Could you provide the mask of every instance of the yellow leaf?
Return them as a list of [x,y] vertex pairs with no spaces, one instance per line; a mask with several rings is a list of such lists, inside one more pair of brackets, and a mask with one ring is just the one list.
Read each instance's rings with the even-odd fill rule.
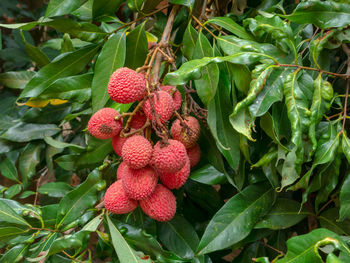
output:
[[68,100],[54,99],[49,100],[50,104],[53,105],[60,105],[68,102]]
[[30,98],[27,102],[23,103],[19,103],[17,102],[18,105],[21,106],[25,105],[30,107],[37,108],[42,108],[46,106],[49,102],[48,100],[43,100],[34,98]]

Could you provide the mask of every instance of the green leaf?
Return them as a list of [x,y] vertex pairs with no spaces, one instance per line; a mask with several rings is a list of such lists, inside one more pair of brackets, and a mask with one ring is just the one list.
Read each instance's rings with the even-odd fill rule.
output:
[[297,224],[307,216],[311,214],[311,213],[304,210],[300,211],[301,204],[293,200],[289,199],[282,198],[278,198],[275,203],[271,210],[265,216],[260,222],[255,225],[255,228],[269,228],[274,230],[281,229],[285,229]]
[[99,215],[92,219],[91,221],[84,225],[85,226],[81,229],[84,231],[86,231],[95,232],[101,223],[103,219],[103,215],[101,215],[103,214]]
[[[31,225],[27,222],[25,221],[23,217],[16,213],[4,200],[5,199],[0,199],[0,222],[4,222],[11,223],[18,225],[22,225],[24,226],[31,227]],[[0,232],[0,236],[2,236],[6,233],[5,232],[9,233],[9,229],[2,228]]]
[[225,182],[226,178],[226,176],[211,165],[209,164],[208,164],[192,172],[191,173],[190,178],[195,181],[205,184],[213,185],[218,184]]
[[251,72],[250,72],[248,67],[245,65],[234,64],[230,63],[231,64],[227,64],[229,71],[235,85],[235,88],[244,94],[247,94],[250,86],[251,78]]
[[256,141],[252,137],[251,133],[252,131],[251,130],[254,125],[254,120],[247,109],[241,109],[235,114],[232,113],[229,117],[230,123],[235,130],[240,133],[247,137],[247,138],[252,141]]
[[94,113],[101,108],[104,107],[109,98],[108,94],[107,89],[110,77],[115,70],[123,66],[125,61],[126,51],[126,46],[125,31],[119,31],[110,38],[108,40],[104,45],[97,59],[95,67],[94,75],[92,83],[92,108]]
[[326,229],[321,228],[314,230],[310,233],[290,238],[287,243],[288,250],[284,258],[276,261],[276,263],[307,262],[320,263],[324,262],[318,252],[318,248],[327,245],[331,245],[337,249],[349,254],[349,249],[340,236]]
[[96,193],[99,188],[101,188],[101,176],[98,170],[94,170],[94,171],[90,173],[87,179],[75,189],[71,191],[62,198],[59,204],[58,212],[57,213],[56,226],[59,230],[59,228],[72,222],[78,218],[83,214],[85,210],[92,207],[96,203],[97,199]]
[[340,223],[338,219],[339,212],[339,208],[332,208],[325,211],[324,211],[317,217],[319,221],[322,228],[326,228],[340,235],[350,236],[350,220],[344,220]]
[[81,146],[73,144],[67,143],[61,141],[55,140],[51,137],[45,137],[44,139],[46,143],[56,148],[64,148],[68,147],[74,151],[78,152],[82,152],[85,148]]
[[70,192],[73,188],[69,185],[63,182],[51,182],[43,185],[38,189],[38,193],[46,195],[53,197],[63,197]]
[[345,130],[344,129],[342,136],[342,148],[343,152],[349,163],[350,163],[350,142],[349,138],[348,138]]
[[114,13],[118,10],[120,6],[123,2],[122,0],[93,0],[93,4],[92,9],[93,18],[95,19],[101,16],[108,15],[114,15]]
[[37,246],[35,250],[31,252],[30,257],[27,257],[26,260],[28,260],[30,262],[36,262],[42,260],[46,258],[49,251],[53,243],[57,238],[58,237],[58,233],[51,233],[41,239],[36,246]]
[[322,119],[324,114],[329,110],[330,106],[330,101],[333,97],[333,89],[331,85],[328,81],[323,81],[321,74],[319,74],[313,85],[314,89],[313,99],[312,104],[310,110],[311,114],[310,119],[309,136],[312,142],[313,146],[312,151],[309,155],[311,156],[314,150],[316,150],[317,146],[316,131],[316,127]]
[[134,251],[125,240],[119,231],[114,224],[113,224],[108,215],[106,215],[109,229],[111,235],[112,243],[116,252],[121,263],[137,263],[141,260],[135,255]]
[[67,0],[51,0],[46,10],[45,16],[48,17],[64,15],[69,13],[77,9],[78,8],[88,0],[73,0],[75,1]]
[[147,55],[148,51],[148,45],[146,33],[145,28],[145,23],[143,23],[139,25],[128,34],[126,38],[126,51],[125,66],[132,69],[135,69],[142,66],[143,65]]
[[347,173],[346,179],[345,180],[341,188],[340,193],[340,198],[339,196],[340,201],[340,205],[339,220],[342,221],[350,217],[350,173]]
[[1,257],[0,262],[1,263],[13,262],[14,263],[19,261],[23,259],[25,254],[26,254],[29,244],[18,244],[10,249]]
[[163,245],[169,250],[174,252],[181,257],[190,259],[194,257],[194,253],[199,243],[199,238],[193,227],[186,219],[181,216],[175,216],[171,221],[159,223],[157,229],[159,238]]
[[21,94],[19,99],[30,97],[35,97],[39,95],[44,91],[49,88],[52,83],[57,79],[77,74],[82,71],[85,67],[91,60],[101,45],[90,45],[76,51],[62,54],[54,60],[49,64],[42,68],[28,83]]
[[[331,30],[329,31],[328,31],[324,34],[322,33],[316,36],[318,36],[319,37],[315,37],[314,40],[311,41],[310,46],[310,60],[313,61],[313,62],[317,68],[321,69],[320,65],[318,64],[318,60],[320,56],[321,51],[323,50],[325,45],[329,42],[332,37],[336,32],[336,30]],[[329,85],[330,86],[331,86],[330,82]],[[330,97],[329,101],[331,99]]]
[[191,12],[192,12],[192,9],[195,2],[195,0],[171,0],[168,2],[172,4],[183,5],[189,7]]
[[288,15],[279,15],[288,19],[293,22],[300,24],[313,24],[318,27],[322,29],[334,27],[340,27],[347,26],[350,22],[350,4],[346,3],[338,3],[334,1],[328,1],[311,0],[307,1],[304,1],[299,4],[292,14]]
[[111,143],[111,139],[105,140],[101,140],[93,138],[91,138],[91,140],[88,145],[87,152],[85,153],[80,154],[76,160],[76,164],[80,167],[95,167],[105,159],[106,155],[113,151],[113,148]]
[[91,73],[88,73],[80,75],[74,76],[61,78],[55,81],[45,90],[36,98],[46,100],[53,99],[70,100],[68,101],[82,103],[89,100],[91,96],[91,89],[93,74]]
[[[207,105],[214,98],[217,88],[219,80],[219,67],[215,64],[210,64],[201,68],[201,78],[194,81],[196,90],[198,95],[203,103]],[[214,55],[214,51],[210,43],[203,33],[200,32],[193,52],[192,59],[195,59],[205,57],[209,57]]]
[[225,204],[215,215],[210,222],[205,231],[197,249],[198,253],[196,254],[203,254],[222,249],[238,242],[247,236],[258,221],[262,217],[267,213],[271,205],[274,201],[275,195],[274,190],[268,187],[268,185],[264,183],[265,184],[251,185],[245,188],[242,192],[237,194],[228,201]]
[[70,34],[65,33],[62,38],[61,47],[61,53],[65,53],[74,51],[74,47],[69,35]]
[[189,23],[183,36],[182,47],[182,51],[183,55],[188,59],[186,60],[191,60],[197,41],[198,37],[198,33],[193,27],[191,24],[192,23]]
[[23,183],[25,186],[28,184],[35,173],[36,167],[39,164],[40,160],[40,154],[43,148],[43,144],[35,143],[28,143],[21,154],[19,158],[19,171],[21,175]]
[[1,175],[9,179],[14,181],[19,182],[18,177],[17,169],[14,163],[6,156],[5,157],[0,163],[0,171]]
[[15,195],[19,194],[22,190],[22,185],[20,184],[15,184],[11,186],[4,192],[4,197],[10,199],[14,197]]
[[254,40],[254,37],[250,34],[241,26],[228,17],[213,17],[204,23],[204,25],[208,23],[212,23],[218,26],[222,27],[227,30],[239,37],[243,39],[250,40]]
[[36,63],[36,65],[40,68],[50,63],[50,61],[49,59],[43,51],[38,47],[32,45],[27,42],[24,36],[23,32],[22,31],[21,34],[23,41],[25,45],[25,50],[31,60]]
[[16,89],[23,89],[30,79],[35,75],[34,71],[8,71],[9,72],[1,73],[0,76],[0,83],[5,86],[9,88]]

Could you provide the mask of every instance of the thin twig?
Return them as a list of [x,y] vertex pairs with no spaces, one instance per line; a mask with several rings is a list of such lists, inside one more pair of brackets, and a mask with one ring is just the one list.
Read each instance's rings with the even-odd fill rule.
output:
[[215,40],[216,38],[218,37],[214,34],[205,26],[193,15],[192,14],[192,18],[204,29],[210,34],[212,35]]

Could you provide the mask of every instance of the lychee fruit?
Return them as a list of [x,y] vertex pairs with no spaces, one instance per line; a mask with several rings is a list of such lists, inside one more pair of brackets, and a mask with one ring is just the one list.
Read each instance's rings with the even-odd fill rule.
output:
[[125,170],[127,167],[127,165],[124,161],[120,163],[117,169],[117,174],[116,172],[117,180],[118,180],[122,179],[124,174],[125,174]]
[[171,220],[174,216],[176,212],[176,199],[172,192],[161,184],[158,184],[155,189],[153,193],[147,198],[140,201],[140,205],[143,211],[150,217],[158,221],[167,221]]
[[132,118],[130,122],[129,127],[135,129],[139,129],[143,127],[147,120],[147,118],[142,112],[138,111]]
[[169,120],[171,117],[174,111],[174,103],[173,99],[171,95],[165,91],[159,91],[157,92],[152,94],[150,98],[145,101],[147,102],[143,105],[143,110],[148,119],[152,120],[153,116],[152,115],[152,110],[150,102],[150,99],[153,101],[155,113],[159,116],[159,118],[162,123]]
[[130,168],[135,169],[139,169],[146,166],[150,162],[152,155],[152,151],[153,151],[151,143],[144,137],[140,135],[133,135],[126,140],[122,148],[122,157],[124,161]]
[[125,104],[133,102],[140,100],[144,97],[146,89],[146,83],[144,75],[126,67],[118,69],[111,75],[108,86],[108,93],[111,99],[119,103]]
[[185,148],[191,148],[195,144],[199,137],[200,133],[200,125],[197,119],[191,116],[187,116],[184,120],[185,125],[181,126],[181,121],[178,119],[174,121],[171,128],[171,132],[173,139],[177,140],[184,144]]
[[188,149],[187,148],[187,152],[190,162],[190,164],[191,168],[197,165],[200,160],[201,155],[201,151],[199,145],[196,143],[194,146]]
[[122,177],[123,185],[125,191],[129,197],[136,200],[140,200],[144,199],[150,195],[154,190],[157,184],[158,178],[157,174],[155,173],[154,169],[149,166],[139,169],[132,169],[125,165],[124,170],[124,173]]
[[177,189],[184,185],[190,174],[190,162],[188,158],[183,168],[179,171],[175,173],[164,173],[160,174],[160,179],[163,185],[164,185],[170,189]]
[[173,98],[173,99],[175,110],[179,110],[181,107],[182,102],[182,98],[180,92],[175,88],[177,87],[171,86],[161,86],[160,89],[169,93]]
[[112,146],[114,150],[118,156],[122,156],[122,148],[124,144],[127,139],[126,137],[120,137],[120,134],[117,135],[112,138]]
[[119,133],[122,128],[122,120],[115,120],[116,117],[119,116],[119,112],[114,109],[110,108],[102,108],[95,113],[93,114],[88,123],[88,130],[90,134],[96,138],[101,139],[107,139],[111,138]]
[[126,193],[122,185],[122,180],[117,180],[119,181],[114,182],[107,190],[104,198],[105,208],[109,211],[115,214],[123,214],[128,213],[134,210],[138,205],[137,201],[135,200],[130,199]]
[[180,170],[185,164],[188,157],[185,146],[180,142],[176,140],[169,139],[165,145],[159,140],[154,147],[151,163],[154,168],[161,173],[174,173]]

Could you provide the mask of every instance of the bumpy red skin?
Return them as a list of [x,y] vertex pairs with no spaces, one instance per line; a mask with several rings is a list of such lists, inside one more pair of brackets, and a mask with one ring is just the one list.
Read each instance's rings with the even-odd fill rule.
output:
[[191,148],[187,149],[187,153],[190,161],[190,164],[191,168],[197,165],[200,160],[201,155],[201,151],[199,146],[200,145],[196,144]]
[[195,144],[199,137],[200,133],[200,125],[197,119],[191,116],[189,116],[185,118],[184,122],[188,127],[190,130],[186,129],[185,127],[181,126],[181,123],[179,119],[175,120],[171,128],[171,131],[173,139],[177,140],[184,144],[185,148],[190,148],[195,145]]
[[174,107],[174,103],[173,99],[170,94],[165,91],[158,91],[157,94],[153,94],[151,98],[146,100],[145,104],[143,106],[143,110],[148,119],[152,120],[152,111],[150,103],[150,101],[148,100],[152,99],[153,101],[155,111],[158,115],[162,123],[169,120],[171,117],[175,109]]
[[188,158],[183,168],[179,171],[175,173],[166,173],[160,174],[160,179],[163,185],[167,186],[170,189],[177,189],[184,185],[188,178],[190,174],[190,161]]
[[124,144],[127,139],[126,137],[120,137],[119,133],[118,135],[113,137],[112,140],[112,145],[114,150],[118,156],[122,156],[122,148]]
[[146,198],[152,194],[157,184],[158,177],[154,170],[149,166],[139,169],[132,169],[125,165],[124,169],[124,173],[122,177],[123,185],[125,191],[128,196],[133,199],[137,200],[141,200]]
[[135,200],[130,199],[126,193],[122,185],[122,181],[118,180],[109,187],[106,192],[104,198],[105,208],[109,211],[115,214],[123,214],[128,213],[134,210],[138,206],[138,202]]
[[158,221],[162,222],[171,220],[174,216],[176,212],[176,199],[172,192],[168,189],[162,185],[158,184],[155,189],[153,193],[147,198],[140,201],[140,205],[143,211],[150,217]]
[[143,74],[138,73],[135,71],[126,67],[118,69],[111,75],[108,86],[108,93],[111,99],[119,103],[125,104],[133,102],[140,100],[144,97],[146,89],[146,82]]
[[[177,87],[171,86],[161,86],[160,89],[167,92],[173,97],[174,105],[175,109],[178,110],[181,108],[182,100],[182,98],[180,92],[175,88]],[[173,90],[176,90],[174,93]]]
[[147,120],[147,118],[144,114],[139,111],[132,117],[129,127],[135,129],[139,129],[143,127]]
[[119,133],[122,128],[122,119],[117,121],[115,117],[119,116],[119,112],[111,108],[102,108],[94,114],[93,114],[88,123],[88,129],[90,134],[96,138],[101,139],[107,139],[111,138],[115,136]]
[[176,140],[169,139],[167,145],[162,147],[162,145],[160,141],[155,144],[154,148],[153,153],[151,161],[152,166],[160,173],[173,173],[177,172],[182,169],[185,164],[188,157],[187,154],[186,149],[182,143]]
[[127,166],[128,165],[124,162],[121,162],[118,167],[116,175],[117,176],[117,180],[118,180],[122,179],[124,174],[125,174],[125,170]]
[[124,161],[130,168],[135,169],[139,169],[148,165],[151,159],[152,155],[152,151],[153,151],[151,143],[144,137],[140,135],[132,135],[134,136],[128,138],[125,142],[122,148],[122,157]]

